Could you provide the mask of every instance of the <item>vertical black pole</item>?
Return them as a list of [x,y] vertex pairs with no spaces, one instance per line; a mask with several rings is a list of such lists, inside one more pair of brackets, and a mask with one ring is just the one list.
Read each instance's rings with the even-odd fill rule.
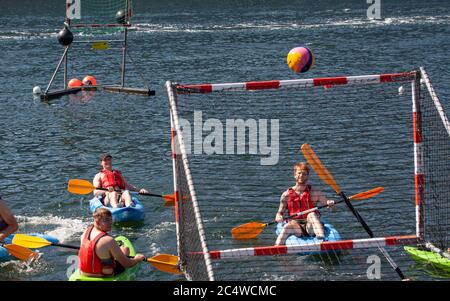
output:
[[67,89],[68,79],[67,80],[68,70],[68,51],[70,46],[67,46],[67,49],[64,60],[64,83],[63,88],[66,89]]
[[124,40],[122,58],[122,68],[121,83],[121,87],[124,87],[125,83],[125,68],[126,60],[127,42],[127,27],[125,27],[124,30]]

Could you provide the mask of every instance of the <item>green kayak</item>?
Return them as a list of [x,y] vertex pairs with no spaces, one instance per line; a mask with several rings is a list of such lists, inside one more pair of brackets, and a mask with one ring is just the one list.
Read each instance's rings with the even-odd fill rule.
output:
[[[136,265],[113,277],[107,277],[103,278],[97,277],[90,277],[81,275],[79,269],[78,269],[70,276],[69,281],[133,281],[136,277],[139,270],[140,264],[136,264]],[[119,236],[114,239],[120,244],[128,247],[130,251],[130,256],[135,256],[136,252],[132,244],[125,236]]]
[[424,250],[420,250],[414,247],[406,246],[404,246],[405,251],[415,260],[421,262],[429,263],[435,267],[443,270],[447,272],[450,272],[450,260],[434,252]]

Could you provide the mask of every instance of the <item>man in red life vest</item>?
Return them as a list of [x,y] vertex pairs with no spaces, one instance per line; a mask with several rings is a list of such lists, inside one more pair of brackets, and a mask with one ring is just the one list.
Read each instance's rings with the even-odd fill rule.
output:
[[81,235],[81,246],[78,254],[80,271],[82,275],[94,277],[110,277],[121,273],[127,268],[134,266],[145,259],[144,255],[138,254],[132,258],[128,258],[129,253],[129,249],[124,246],[120,247],[113,237],[109,236],[107,232],[111,230],[112,224],[112,216],[110,211],[106,208],[99,208],[93,213],[94,224],[90,225],[86,231]]
[[[302,162],[295,165],[293,170],[296,181],[296,185],[290,188],[281,195],[279,208],[275,218],[277,222],[283,221],[283,216],[287,208],[289,216],[316,207],[318,202],[330,206],[334,205],[334,200],[328,200],[323,193],[311,187],[311,185],[307,184],[309,176],[309,169],[306,164]],[[311,236],[315,234],[318,240],[324,240],[324,227],[320,220],[320,214],[318,210],[301,215],[291,219],[284,226],[276,241],[275,245],[284,245],[287,237],[292,234],[299,236]]]
[[148,193],[147,189],[139,189],[133,185],[127,183],[119,170],[114,170],[112,167],[112,156],[109,154],[101,154],[100,159],[102,170],[96,174],[93,180],[93,185],[98,188],[105,188],[109,190],[97,190],[99,189],[94,190],[94,195],[103,197],[103,203],[106,207],[109,205],[114,208],[123,206],[128,207],[133,205],[132,198],[130,192],[131,191],[142,193]]
[[18,229],[18,224],[15,218],[10,210],[6,204],[2,199],[0,196],[0,242],[4,242],[2,241],[11,234],[17,231]]

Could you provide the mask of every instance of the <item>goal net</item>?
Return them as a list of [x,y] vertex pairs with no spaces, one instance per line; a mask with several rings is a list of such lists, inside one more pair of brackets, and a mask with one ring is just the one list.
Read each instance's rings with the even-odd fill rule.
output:
[[428,244],[435,248],[448,253],[450,232],[450,146],[449,142],[450,132],[450,125],[439,99],[425,70],[421,67],[421,73],[420,100],[416,108],[416,115],[421,117],[420,124],[417,130],[418,134],[416,138],[416,150],[418,158],[417,162],[416,175],[418,184],[417,199],[419,220],[418,221],[418,235],[422,237],[424,246]]
[[[190,280],[364,280],[371,279],[394,280],[398,277],[380,249],[385,248],[393,261],[409,276],[413,272],[408,269],[413,263],[403,250],[403,246],[429,240],[441,246],[448,243],[449,170],[448,125],[444,121],[445,114],[425,84],[425,70],[410,72],[370,75],[210,84],[180,84],[167,82],[172,128],[175,190],[178,196],[176,203],[177,236],[181,267]],[[296,184],[292,169],[294,164],[307,161],[299,147],[308,143],[334,178],[337,186],[347,195],[372,232],[370,236],[345,203],[335,205],[333,209],[320,208],[321,220],[328,229],[335,229],[339,234],[338,240],[330,236],[323,240],[287,238],[286,245],[275,246],[277,225],[272,223],[279,208],[281,194]],[[310,184],[325,194],[328,199],[341,200],[335,189],[324,182],[310,165]],[[261,231],[252,239],[236,239],[230,230],[248,223],[259,226]],[[357,200],[350,196],[382,186],[383,192],[370,198]]]
[[85,27],[122,27],[131,25],[132,7],[131,0],[66,0],[66,22],[72,27],[78,28]]

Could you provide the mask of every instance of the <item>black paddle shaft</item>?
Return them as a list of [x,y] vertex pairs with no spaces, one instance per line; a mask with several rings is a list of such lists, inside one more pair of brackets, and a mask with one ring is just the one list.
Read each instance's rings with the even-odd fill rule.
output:
[[52,246],[54,246],[66,248],[79,250],[80,248],[81,247],[69,245],[56,243],[51,243]]
[[[50,245],[54,246],[66,248],[79,250],[80,248],[81,247],[70,245],[55,243],[53,243]],[[126,256],[129,258],[134,258],[134,256]],[[144,259],[147,260],[147,258]]]
[[345,194],[344,192],[340,192],[339,194],[350,210],[372,239],[373,237],[374,239],[374,235],[373,233],[367,224],[363,219],[358,212],[353,206],[348,198]]
[[[283,218],[283,221],[285,221],[287,220],[303,214],[305,214],[303,213],[312,209],[316,209],[313,211],[324,208],[330,206],[328,205],[321,205],[314,208],[309,209]],[[277,221],[274,221],[267,223],[266,226],[271,225],[277,223]],[[338,201],[333,204],[334,205],[344,202],[344,200],[340,200],[342,201]]]
[[[348,198],[342,190],[339,194],[342,198],[350,210],[352,212],[359,222],[363,227],[371,238],[374,238],[374,235],[370,228],[358,212],[353,206]],[[389,262],[394,268],[394,269],[401,278],[402,279],[406,279],[406,278],[400,269],[394,262],[387,252],[383,247],[379,246],[380,250]]]

